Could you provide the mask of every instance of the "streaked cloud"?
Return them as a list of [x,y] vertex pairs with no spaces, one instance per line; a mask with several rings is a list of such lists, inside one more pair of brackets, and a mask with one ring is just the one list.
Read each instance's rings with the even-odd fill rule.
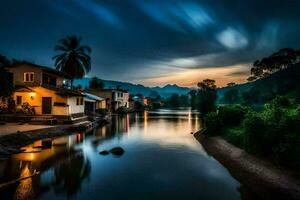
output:
[[75,2],[83,8],[94,15],[98,20],[103,21],[115,27],[121,27],[122,25],[122,23],[119,17],[110,9],[106,7],[100,3],[97,3],[91,0],[74,0],[74,2]]

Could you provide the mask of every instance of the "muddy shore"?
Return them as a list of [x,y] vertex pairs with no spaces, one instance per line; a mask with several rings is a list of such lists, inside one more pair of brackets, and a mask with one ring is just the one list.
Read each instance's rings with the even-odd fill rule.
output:
[[194,134],[195,138],[200,142],[207,153],[215,158],[227,168],[232,175],[240,182],[255,193],[259,197],[262,199],[300,199],[300,182],[299,178],[295,178],[293,173],[289,171],[281,169],[275,166],[271,163],[260,159],[229,143],[220,137],[209,137],[205,135],[200,131]]
[[17,132],[12,134],[6,135],[0,137],[0,160],[2,160],[7,159],[10,155],[18,153],[22,152],[21,146],[22,147],[34,142],[34,141],[49,138],[54,138],[58,137],[72,134],[77,130],[82,132],[83,131],[87,131],[92,128],[99,125],[107,123],[105,121],[101,121],[99,122],[92,122],[79,125],[63,125],[47,128],[29,131],[23,132]]

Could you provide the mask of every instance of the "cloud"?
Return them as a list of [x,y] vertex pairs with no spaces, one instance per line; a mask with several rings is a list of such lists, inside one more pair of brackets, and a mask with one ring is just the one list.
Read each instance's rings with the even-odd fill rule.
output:
[[224,30],[220,32],[217,36],[217,40],[225,47],[229,49],[238,49],[245,48],[248,44],[248,39],[240,32],[233,28],[229,27]]
[[90,12],[96,16],[98,20],[106,22],[106,23],[116,27],[121,27],[122,25],[120,18],[111,10],[104,6],[99,3],[96,3],[90,0],[83,0],[85,1],[79,0],[75,0],[75,2],[83,8]]
[[144,13],[157,22],[180,32],[187,33],[188,30],[192,30],[197,31],[202,30],[206,26],[214,23],[213,19],[204,7],[197,3],[190,1],[185,2],[169,1],[162,1],[158,3],[154,1],[150,2],[142,1],[136,1],[138,5]]
[[278,35],[280,26],[279,22],[268,22],[263,28],[262,32],[260,33],[256,43],[256,47],[258,50],[263,49],[275,49],[278,44]]

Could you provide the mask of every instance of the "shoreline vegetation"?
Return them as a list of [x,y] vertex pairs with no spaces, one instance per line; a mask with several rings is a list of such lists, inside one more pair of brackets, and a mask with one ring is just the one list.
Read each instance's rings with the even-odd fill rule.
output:
[[300,127],[300,106],[291,102],[287,97],[278,96],[268,104],[266,104],[264,110],[258,112],[244,106],[234,105],[219,107],[216,111],[208,113],[204,118],[204,125],[207,130],[207,135],[212,136],[220,136],[234,145],[245,150],[249,153],[260,156],[272,161],[274,164],[293,169],[298,171],[300,166],[300,137],[299,133]]
[[243,150],[229,143],[220,136],[215,136],[211,137],[206,134],[206,130],[195,132],[194,136],[202,145],[208,154],[214,157],[225,166],[234,177],[248,188],[253,191],[256,195],[262,199],[300,199],[300,183],[299,174],[295,174],[295,172],[287,170],[277,167],[272,163],[258,157],[250,154]]

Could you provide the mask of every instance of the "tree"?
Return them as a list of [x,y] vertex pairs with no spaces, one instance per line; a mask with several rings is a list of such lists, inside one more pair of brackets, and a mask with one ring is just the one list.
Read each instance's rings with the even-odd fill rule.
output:
[[178,94],[177,93],[173,93],[170,98],[169,101],[170,106],[173,107],[180,107],[180,98]]
[[105,85],[104,86],[104,82],[100,79],[96,77],[93,77],[89,82],[89,88],[92,89],[103,89]]
[[299,50],[295,50],[291,48],[284,48],[276,52],[271,55],[260,60],[256,60],[253,64],[253,66],[251,69],[251,77],[248,78],[249,81],[253,81],[253,80],[261,78],[266,77],[275,72],[286,68],[298,62],[299,62],[300,51]]
[[189,99],[187,95],[182,94],[181,96],[180,94],[180,104],[182,107],[186,107],[189,106]]
[[232,87],[236,85],[236,83],[232,82],[231,82],[227,84],[228,87]]
[[194,89],[189,92],[190,98],[190,104],[192,108],[192,109],[196,109],[198,106],[197,92],[198,91]]
[[82,46],[81,43],[82,38],[80,37],[75,36],[71,35],[72,36],[67,36],[66,38],[59,40],[59,42],[55,47],[55,51],[59,52],[60,53],[52,58],[55,60],[55,64],[56,69],[61,71],[64,72],[70,76],[71,84],[71,88],[73,85],[73,80],[83,78],[85,74],[86,74],[90,71],[91,67],[91,57],[90,59],[91,48],[88,46]]
[[206,79],[204,80],[201,82],[200,82],[197,84],[200,89],[203,90],[212,90],[216,89],[215,80],[210,79]]
[[214,110],[215,110],[215,104],[217,97],[215,81],[216,80],[206,79],[201,82],[197,83],[199,88],[197,92],[197,107],[202,115],[203,115],[203,117],[208,113]]
[[5,69],[5,67],[10,65],[11,63],[9,59],[8,60],[6,56],[0,54],[0,96],[8,96],[12,93],[13,87],[12,81],[10,80],[10,76],[9,72]]

